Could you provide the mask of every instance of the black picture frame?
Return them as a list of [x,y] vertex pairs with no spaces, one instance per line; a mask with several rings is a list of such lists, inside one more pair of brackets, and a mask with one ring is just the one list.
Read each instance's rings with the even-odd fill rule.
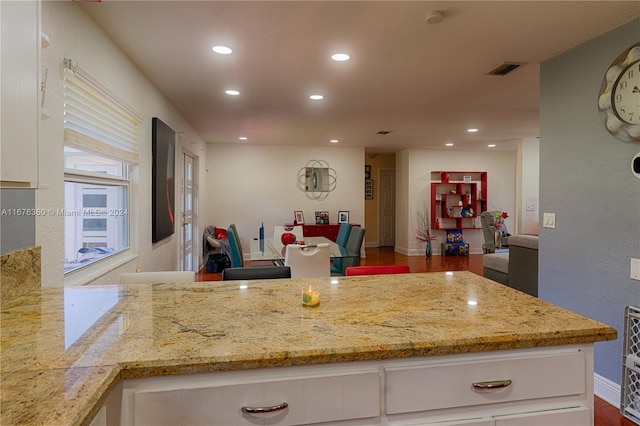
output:
[[339,211],[338,216],[338,223],[349,223],[349,211]]
[[373,180],[371,179],[365,179],[365,186],[364,190],[365,194],[365,200],[371,200],[374,198],[373,193]]
[[174,234],[175,230],[175,133],[172,129],[158,118],[153,116],[152,121],[152,243],[158,242]]

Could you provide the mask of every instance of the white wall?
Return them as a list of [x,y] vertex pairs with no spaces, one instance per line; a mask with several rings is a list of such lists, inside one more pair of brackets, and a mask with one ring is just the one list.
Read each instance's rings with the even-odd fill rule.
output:
[[[67,283],[115,283],[120,272],[133,272],[138,262],[144,270],[179,269],[179,226],[173,236],[155,245],[151,243],[151,119],[158,117],[175,130],[183,133],[179,140],[196,154],[204,157],[207,148],[202,140],[120,49],[109,39],[81,9],[78,5],[72,2],[42,2],[42,30],[50,37],[50,46],[42,51],[42,66],[48,69],[47,89],[44,107],[49,110],[51,118],[41,121],[39,148],[39,165],[40,187],[36,192],[36,208],[47,209],[64,209],[63,181],[63,58],[71,58],[143,116],[139,142],[139,168],[134,178],[133,201],[137,215],[132,218],[132,243],[139,256],[128,259],[128,264],[113,265],[111,261],[90,275],[85,272],[74,273]],[[64,217],[46,216],[36,219],[36,244],[42,245],[42,285],[63,285],[64,231]],[[201,172],[201,191],[206,194],[206,183]]]
[[[523,139],[519,145],[518,150],[518,182],[516,191],[517,209],[516,215],[518,223],[517,224],[518,233],[527,234],[538,234],[539,230],[539,156],[540,143],[538,139]],[[533,207],[533,210],[527,210],[527,206]]]
[[[203,224],[226,228],[233,222],[237,225],[244,252],[248,252],[249,240],[257,237],[261,222],[265,227],[265,238],[273,237],[273,226],[293,222],[294,210],[303,210],[305,223],[315,223],[315,211],[329,211],[331,223],[337,223],[338,211],[346,210],[350,212],[350,222],[364,225],[364,148],[330,146],[326,147],[255,145],[240,142],[236,144],[209,144],[206,162],[208,187],[205,196],[208,200],[208,207],[201,213]],[[337,175],[337,188],[321,201],[311,199],[296,187],[298,172],[311,160],[325,160]]]
[[[397,227],[396,244],[396,251],[411,255],[424,255],[424,243],[419,242],[416,238],[417,221],[416,214],[426,202],[430,209],[430,187],[432,171],[486,171],[488,178],[488,210],[508,211],[511,217],[506,221],[510,232],[514,234],[517,230],[515,217],[516,207],[515,191],[516,187],[516,151],[466,151],[444,150],[406,150],[398,154],[396,163],[398,182],[407,185],[406,193],[398,193],[396,200]],[[470,245],[470,253],[481,253],[484,240],[481,229],[463,230],[463,237]],[[435,230],[435,234],[439,237],[433,244],[434,254],[440,254],[440,245],[443,241],[444,231]]]

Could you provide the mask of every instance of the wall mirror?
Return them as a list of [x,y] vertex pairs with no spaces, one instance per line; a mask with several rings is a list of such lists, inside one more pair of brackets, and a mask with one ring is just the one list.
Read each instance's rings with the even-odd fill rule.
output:
[[314,199],[323,199],[327,197],[328,193],[334,190],[337,182],[335,170],[329,167],[328,163],[323,160],[311,160],[302,168],[298,171],[298,180],[297,185],[299,190],[305,192],[308,197]]
[[323,168],[305,167],[305,191],[310,192],[308,191],[315,192],[317,191],[322,192],[329,192],[329,168]]

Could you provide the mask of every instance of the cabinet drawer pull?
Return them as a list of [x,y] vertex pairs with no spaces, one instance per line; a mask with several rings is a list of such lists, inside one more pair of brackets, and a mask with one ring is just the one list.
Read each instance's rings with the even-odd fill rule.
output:
[[506,380],[487,381],[481,382],[474,382],[472,386],[476,389],[491,389],[504,388],[510,386],[512,382],[509,378]]
[[270,407],[251,407],[245,406],[241,407],[241,411],[245,413],[255,414],[258,413],[269,413],[273,412],[280,411],[288,407],[288,403],[284,402]]

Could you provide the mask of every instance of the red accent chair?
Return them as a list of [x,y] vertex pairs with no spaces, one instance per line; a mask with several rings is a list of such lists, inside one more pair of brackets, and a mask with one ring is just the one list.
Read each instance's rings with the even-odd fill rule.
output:
[[410,273],[410,269],[408,265],[376,265],[368,266],[365,265],[361,266],[353,266],[345,268],[345,276],[369,275],[390,274],[395,274]]

